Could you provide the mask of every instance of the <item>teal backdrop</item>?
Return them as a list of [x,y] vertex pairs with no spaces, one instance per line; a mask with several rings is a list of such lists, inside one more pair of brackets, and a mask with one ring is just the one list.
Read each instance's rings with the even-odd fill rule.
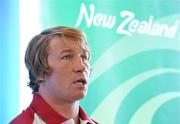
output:
[[13,117],[19,113],[19,75],[19,25],[19,7],[18,0],[0,0],[0,123],[3,124],[7,124],[10,120]]
[[[73,0],[39,0],[39,15],[41,28],[44,29],[52,26],[63,25],[75,27],[80,29],[86,33],[92,54],[91,63],[93,69],[90,80],[88,95],[81,102],[81,104],[90,116],[102,124],[180,124],[180,6],[180,2],[177,0],[149,0],[145,1],[131,0]],[[1,40],[1,59],[1,83],[0,91],[1,103],[0,117],[4,123],[9,119],[13,118],[18,112],[18,83],[17,78],[19,77],[18,72],[18,67],[12,64],[17,63],[19,56],[14,53],[10,52],[11,55],[5,53],[10,51],[7,49],[2,49],[6,43],[9,49],[9,44],[14,44],[13,49],[17,50],[19,45],[18,40],[18,23],[13,23],[16,28],[16,33],[5,32],[10,38],[15,37],[12,42],[11,39]],[[16,79],[11,81],[10,78],[5,78],[6,76],[11,77],[16,75]],[[6,69],[12,66],[16,72]],[[13,61],[9,60],[12,56],[16,57]],[[11,102],[12,100],[14,104],[6,104],[5,102]],[[7,26],[2,29],[9,29],[12,28]],[[9,113],[10,108],[14,114]],[[1,13],[6,13],[4,9]],[[2,35],[4,30],[0,30]],[[15,86],[12,91],[11,86]],[[1,14],[1,18],[5,15]],[[18,16],[16,16],[17,22],[18,20]]]

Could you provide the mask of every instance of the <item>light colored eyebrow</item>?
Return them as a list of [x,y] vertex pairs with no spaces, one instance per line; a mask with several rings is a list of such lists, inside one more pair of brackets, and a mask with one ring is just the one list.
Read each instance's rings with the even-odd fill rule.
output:
[[[64,53],[72,53],[73,51],[73,50],[68,48],[66,49],[66,48],[61,50],[56,54],[59,55],[60,55]],[[90,52],[88,50],[84,49],[82,49],[82,54],[87,54],[88,56],[88,60],[90,57]]]
[[72,50],[70,49],[63,49],[61,50],[56,54],[61,55],[63,53],[72,52]]

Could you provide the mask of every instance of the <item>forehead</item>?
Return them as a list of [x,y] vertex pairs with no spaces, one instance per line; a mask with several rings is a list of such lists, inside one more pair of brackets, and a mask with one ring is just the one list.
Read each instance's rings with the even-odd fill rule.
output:
[[62,49],[67,49],[76,51],[74,50],[79,50],[83,51],[81,50],[85,51],[84,50],[89,52],[89,49],[85,41],[75,39],[67,37],[59,37],[57,36],[55,37],[49,41],[48,50],[50,52],[56,52]]

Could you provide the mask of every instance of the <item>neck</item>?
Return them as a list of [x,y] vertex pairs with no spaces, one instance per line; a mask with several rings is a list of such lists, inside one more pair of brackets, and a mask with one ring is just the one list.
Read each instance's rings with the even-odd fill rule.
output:
[[79,101],[71,102],[62,102],[55,100],[57,99],[52,99],[52,98],[47,95],[49,94],[43,95],[40,91],[39,94],[52,108],[58,113],[64,117],[68,119],[73,119],[75,122],[77,124],[79,123]]
[[57,112],[64,117],[68,119],[73,119],[75,122],[77,124],[79,123],[79,102],[74,102],[76,103],[61,104],[59,104],[49,103],[52,108]]
[[60,114],[68,119],[72,119],[73,118],[75,122],[77,122],[79,117],[79,102],[74,102],[76,103],[72,103],[61,105],[53,105],[55,110]]

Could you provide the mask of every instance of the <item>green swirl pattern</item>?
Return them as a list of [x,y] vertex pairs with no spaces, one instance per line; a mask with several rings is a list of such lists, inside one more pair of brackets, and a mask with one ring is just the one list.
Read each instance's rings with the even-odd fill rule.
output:
[[160,36],[154,36],[146,34],[139,34],[135,33],[131,36],[127,36],[116,33],[116,29],[123,20],[120,16],[120,11],[127,10],[134,12],[136,19],[143,20],[147,20],[152,15],[154,18],[153,22],[172,25],[176,21],[180,20],[179,8],[180,2],[167,0],[168,1],[143,1],[139,2],[135,0],[134,2],[113,0],[111,1],[79,1],[77,2],[69,1],[47,0],[46,2],[42,1],[41,10],[42,24],[43,28],[54,25],[64,25],[75,26],[80,10],[81,4],[84,3],[88,9],[90,4],[95,5],[95,13],[100,12],[116,16],[117,23],[115,25],[112,29],[107,29],[100,27],[92,26],[88,28],[85,21],[78,27],[86,32],[88,37],[92,53],[92,61],[91,61],[93,69],[90,81],[88,94],[86,98],[81,101],[81,104],[90,116],[102,124],[180,124],[180,47],[180,26],[178,22],[178,28],[175,37],[171,39]]

